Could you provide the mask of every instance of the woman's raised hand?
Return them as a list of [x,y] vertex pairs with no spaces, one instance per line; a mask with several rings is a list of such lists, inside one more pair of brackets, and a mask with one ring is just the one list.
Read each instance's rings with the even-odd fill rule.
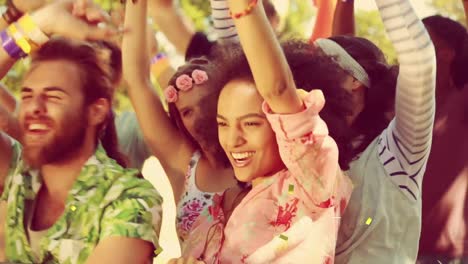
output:
[[65,37],[83,40],[105,40],[114,36],[121,32],[116,27],[111,24],[110,16],[97,5],[89,0],[58,0],[39,9],[31,14],[33,19],[44,33],[48,35],[59,35]]

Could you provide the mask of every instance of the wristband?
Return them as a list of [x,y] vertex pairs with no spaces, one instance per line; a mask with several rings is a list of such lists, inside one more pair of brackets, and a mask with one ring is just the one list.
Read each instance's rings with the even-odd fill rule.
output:
[[39,27],[35,22],[30,15],[26,13],[26,14],[21,17],[17,22],[19,27],[30,40],[35,44],[37,48],[48,42],[49,38]]
[[12,0],[7,0],[7,4],[6,2],[7,8],[6,10],[2,15],[7,24],[11,24],[17,20],[23,15],[21,11],[15,6]]
[[170,67],[170,64],[168,59],[167,58],[159,61],[155,64],[152,64],[151,69],[152,69],[152,73],[158,78],[162,73]]
[[2,41],[2,46],[5,51],[11,58],[15,59],[19,59],[26,56],[26,55],[22,50],[16,43],[12,37],[8,35],[9,34],[5,30],[0,32],[0,37]]
[[161,53],[158,53],[154,56],[153,57],[150,62],[152,66],[153,65],[157,63],[162,60],[167,59],[167,55],[165,53],[159,52]]
[[28,41],[20,31],[16,28],[15,24],[11,24],[7,29],[7,30],[10,34],[10,36],[14,39],[16,43],[26,55],[30,53],[32,48],[29,42]]

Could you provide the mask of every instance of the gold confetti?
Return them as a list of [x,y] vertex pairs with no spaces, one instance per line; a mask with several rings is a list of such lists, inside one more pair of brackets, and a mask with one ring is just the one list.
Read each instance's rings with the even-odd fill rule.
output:
[[366,225],[370,225],[372,222],[372,218],[369,217],[366,221]]
[[159,246],[154,252],[157,256],[158,255],[163,251],[162,247]]
[[70,210],[73,212],[77,210],[75,209],[77,209],[75,205],[71,205],[73,206],[70,206]]
[[294,192],[294,185],[290,184],[288,189],[288,193],[291,194]]
[[284,235],[280,234],[279,237],[281,240],[281,242],[277,245],[276,250],[276,252],[280,253],[286,251],[288,247],[288,237]]

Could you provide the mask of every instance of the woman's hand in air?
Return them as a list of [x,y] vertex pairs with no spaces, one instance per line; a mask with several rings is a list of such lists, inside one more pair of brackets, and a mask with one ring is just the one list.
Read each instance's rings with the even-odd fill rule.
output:
[[[148,53],[150,57],[149,60],[153,56],[158,53],[159,49],[159,47],[156,36],[156,32],[153,27],[152,24],[148,24],[147,29],[147,43]],[[118,27],[118,28],[122,28],[124,27],[124,23],[125,11],[123,8],[118,8],[113,10],[112,10],[110,14],[112,24]],[[120,35],[119,37],[114,39],[114,43],[121,47],[122,42],[122,38]],[[149,6],[151,1],[147,1]]]
[[119,32],[115,27],[110,24],[110,16],[97,5],[88,0],[59,0],[45,6],[32,13],[32,17],[42,31],[48,35],[59,35],[65,37],[83,40],[105,40],[118,34]]
[[13,5],[21,12],[24,13],[33,11],[47,4],[48,1],[46,0],[12,0]]

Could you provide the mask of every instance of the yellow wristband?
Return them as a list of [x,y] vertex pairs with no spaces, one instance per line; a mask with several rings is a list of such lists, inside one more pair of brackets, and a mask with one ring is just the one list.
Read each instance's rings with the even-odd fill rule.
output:
[[15,24],[10,24],[9,28],[8,26],[8,31],[12,37],[15,41],[15,42],[21,49],[24,53],[29,54],[30,54],[31,50],[31,46],[30,44],[21,32],[16,28]]
[[36,45],[41,46],[46,43],[49,39],[47,35],[41,31],[41,30],[29,14],[25,14],[17,22],[19,26],[32,42],[34,42]]
[[170,67],[170,63],[168,58],[165,58],[160,60],[156,63],[151,65],[151,70],[153,74],[157,77],[159,77],[164,71]]
[[288,243],[288,237],[286,235],[280,234],[279,236],[280,240],[276,246],[275,251],[278,253],[276,254],[280,254],[287,250],[289,246]]

